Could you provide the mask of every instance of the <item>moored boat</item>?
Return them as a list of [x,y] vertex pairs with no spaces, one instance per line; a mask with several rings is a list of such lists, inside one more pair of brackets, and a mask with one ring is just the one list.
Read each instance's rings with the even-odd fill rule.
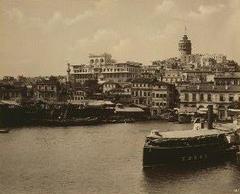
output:
[[0,129],[0,133],[8,133],[10,131],[7,129]]
[[218,130],[213,130],[203,129],[201,130],[194,130],[176,131],[160,132],[156,130],[152,131],[150,135],[146,139],[143,151],[143,166],[145,167],[158,165],[181,164],[190,162],[205,161],[213,161],[232,158],[236,153],[238,151],[238,147],[229,143],[227,137],[225,133]]
[[214,162],[222,160],[234,159],[239,149],[237,145],[239,142],[239,136],[235,131],[227,130],[213,129],[212,118],[212,106],[209,110],[208,121],[208,128],[205,128],[200,118],[197,123],[196,121],[193,130],[172,131],[162,132],[158,130],[153,130],[146,138],[143,150],[143,167],[149,167],[163,165],[176,165],[189,163],[210,162]]

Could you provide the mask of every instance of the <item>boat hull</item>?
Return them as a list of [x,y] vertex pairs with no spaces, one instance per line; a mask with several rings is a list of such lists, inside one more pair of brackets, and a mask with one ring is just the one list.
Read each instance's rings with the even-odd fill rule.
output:
[[149,146],[144,146],[143,153],[143,167],[161,166],[166,165],[175,165],[192,163],[207,162],[214,162],[224,160],[234,159],[236,156],[236,152],[238,152],[238,148],[234,146],[230,147],[223,147],[215,145],[210,145],[212,146],[207,146],[189,147],[169,148]]

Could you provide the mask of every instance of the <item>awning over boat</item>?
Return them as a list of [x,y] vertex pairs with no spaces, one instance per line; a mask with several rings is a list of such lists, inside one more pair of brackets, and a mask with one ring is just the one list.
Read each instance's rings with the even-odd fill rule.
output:
[[228,111],[240,113],[240,109],[228,109]]
[[15,101],[2,100],[1,99],[0,104],[5,104],[9,105],[20,106],[20,104]]
[[206,129],[202,129],[200,130],[189,130],[175,131],[159,132],[157,134],[155,129],[154,132],[156,133],[152,133],[148,136],[146,137],[158,138],[156,137],[162,138],[177,139],[188,138],[192,138],[204,136],[212,136],[216,135],[225,134],[225,133],[219,130],[213,130],[215,129],[210,130]]
[[119,112],[124,113],[122,112],[129,113],[133,113],[136,112],[134,113],[144,112],[144,110],[140,108],[136,107],[124,107],[122,108],[116,107],[115,110],[116,113],[121,113]]
[[106,105],[111,106],[115,104],[110,101],[98,100],[90,100],[92,101],[88,101],[87,105],[90,106],[102,106]]

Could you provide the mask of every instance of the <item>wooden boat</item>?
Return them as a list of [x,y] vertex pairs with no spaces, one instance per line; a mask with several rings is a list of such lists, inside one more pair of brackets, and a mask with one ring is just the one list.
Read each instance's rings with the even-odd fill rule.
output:
[[9,131],[9,129],[0,129],[0,133],[8,133]]
[[228,142],[227,135],[226,133],[215,129],[211,130],[205,129],[199,130],[192,130],[176,131],[160,132],[154,129],[149,136],[147,136],[143,150],[143,166],[145,167],[159,165],[180,164],[192,162],[203,161],[214,161],[222,159],[226,159],[234,157],[237,151],[238,151],[238,147]]
[[146,138],[143,150],[143,167],[156,166],[156,165],[185,164],[191,162],[215,162],[221,160],[225,160],[232,159],[236,158],[236,153],[240,151],[238,145],[239,143],[240,137],[236,130],[224,130],[213,128],[213,107],[209,105],[208,116],[208,126],[209,127],[205,128],[202,119],[196,119],[194,123],[193,130],[172,131],[162,132],[158,130],[153,130]]
[[99,123],[99,119],[96,117],[92,117],[94,118],[84,118],[68,119],[46,119],[42,120],[40,124],[42,125],[49,126],[75,126],[92,125],[97,124]]

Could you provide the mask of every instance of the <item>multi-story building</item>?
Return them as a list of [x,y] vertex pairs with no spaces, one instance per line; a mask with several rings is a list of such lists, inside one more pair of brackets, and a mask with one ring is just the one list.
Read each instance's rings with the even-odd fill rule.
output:
[[69,76],[69,80],[70,80],[74,83],[79,83],[83,84],[86,80],[90,80],[98,78],[97,77],[97,75],[94,70],[94,66],[92,65],[88,65],[82,64],[80,65],[73,65],[69,66],[68,72]]
[[54,101],[58,101],[60,96],[60,84],[58,80],[54,77],[50,77],[49,79],[42,79],[37,81],[35,87],[35,97],[40,100]]
[[183,81],[183,79],[182,70],[176,69],[170,69],[172,70],[168,69],[170,70],[166,70],[162,78],[162,81],[165,82],[172,84],[176,84],[175,83]]
[[100,55],[90,54],[89,55],[89,63],[90,65],[99,66],[103,65],[110,64],[113,62],[111,54],[105,53],[104,53]]
[[151,79],[150,79],[138,78],[140,79],[135,79],[131,81],[132,85],[131,91],[132,95],[132,102],[135,104],[140,104],[148,106],[152,106],[152,88],[154,83],[156,83],[157,82]]
[[216,74],[214,78],[214,81],[216,85],[236,85],[240,86],[240,72],[222,72],[220,73],[221,72],[217,73]]
[[3,83],[5,84],[0,83],[0,100],[6,100],[17,101],[22,99],[26,97],[27,97],[27,87],[22,85],[15,84],[11,84]]
[[102,89],[103,93],[106,93],[112,90],[114,90],[120,88],[121,88],[119,84],[115,82],[111,81],[109,81],[102,84]]
[[132,102],[135,104],[139,104],[149,106],[156,106],[160,108],[161,109],[171,108],[174,106],[175,100],[174,101],[175,93],[175,88],[173,85],[155,80],[151,79],[147,79],[139,78],[140,79],[136,79],[132,80],[132,86],[131,90],[132,96]]
[[196,83],[211,82],[215,81],[213,80],[214,78],[214,72],[208,70],[204,70],[198,69],[200,70],[187,70],[183,71],[182,76],[183,76],[183,80],[186,81],[190,81],[192,84],[193,82]]
[[179,67],[181,60],[179,58],[175,57],[176,58],[170,58],[163,60],[156,60],[152,62],[152,67],[154,67],[158,69],[158,70],[162,69],[160,70],[165,69],[163,70],[172,69],[177,69]]
[[203,85],[190,85],[185,87],[180,90],[180,108],[183,107],[192,107],[203,108],[207,108],[208,105],[213,105],[214,109],[214,112],[218,115],[218,119],[220,120],[224,120],[229,119],[228,116],[228,110],[235,101],[240,101],[240,86],[226,86],[210,84],[205,84]]
[[140,77],[142,69],[141,70],[142,65],[141,63],[131,62],[127,62],[125,63],[117,63],[103,66],[102,69],[101,73],[102,77],[101,78],[105,81],[112,81],[118,83],[126,82],[127,80],[135,78]]
[[68,68],[67,70],[68,76],[68,80],[73,82],[75,83],[79,83],[83,84],[87,80],[98,80],[100,84],[100,82],[110,81],[117,82],[125,82],[129,79],[135,78],[140,76],[142,69],[142,65],[141,63],[131,62],[119,63],[115,63],[115,61],[111,59],[111,55],[106,53],[102,55],[89,55],[90,60],[90,64],[86,65],[87,64],[77,65],[72,65],[68,64]]

